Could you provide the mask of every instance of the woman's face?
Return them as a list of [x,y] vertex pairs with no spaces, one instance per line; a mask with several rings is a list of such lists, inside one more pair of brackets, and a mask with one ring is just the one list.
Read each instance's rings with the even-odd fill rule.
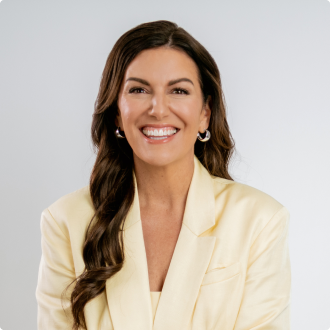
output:
[[202,92],[198,78],[198,69],[194,61],[184,52],[168,48],[162,47],[143,51],[131,62],[126,71],[121,87],[118,99],[119,114],[116,119],[116,124],[125,134],[127,140],[133,150],[135,162],[137,157],[142,161],[154,166],[164,166],[187,157],[193,157],[195,144],[198,131],[202,133],[208,128],[211,113],[208,102],[204,105]]

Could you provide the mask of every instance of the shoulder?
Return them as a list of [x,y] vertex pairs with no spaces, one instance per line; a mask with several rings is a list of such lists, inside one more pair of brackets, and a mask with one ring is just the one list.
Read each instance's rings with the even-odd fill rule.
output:
[[65,233],[67,233],[71,238],[73,232],[77,233],[78,232],[84,233],[89,223],[93,216],[95,211],[93,205],[90,194],[89,186],[86,186],[67,194],[61,197],[53,203],[45,210],[44,209],[43,214],[49,214],[61,229]]
[[289,218],[289,214],[286,208],[281,203],[271,196],[264,192],[248,185],[225,179],[213,176],[211,176],[213,181],[215,201],[216,217],[217,222],[220,223],[220,219],[226,219],[229,225],[243,228],[248,231],[250,230],[255,233],[259,232],[266,226],[269,221],[273,219],[278,222],[287,223]]
[[241,206],[250,206],[258,207],[265,210],[265,212],[268,208],[271,212],[280,208],[284,206],[278,201],[271,196],[264,192],[251,186],[237,182],[217,177],[212,176],[214,187],[215,198],[224,197],[220,195],[224,195],[230,200]]

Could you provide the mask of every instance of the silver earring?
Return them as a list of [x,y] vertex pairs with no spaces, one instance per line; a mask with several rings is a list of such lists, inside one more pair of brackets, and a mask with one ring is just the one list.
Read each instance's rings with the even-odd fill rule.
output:
[[119,127],[117,127],[117,129],[115,133],[118,138],[126,138],[120,134]]
[[209,140],[211,136],[210,132],[208,132],[210,131],[206,129],[206,135],[203,139],[201,136],[199,132],[198,132],[197,136],[198,138],[201,142],[205,142]]

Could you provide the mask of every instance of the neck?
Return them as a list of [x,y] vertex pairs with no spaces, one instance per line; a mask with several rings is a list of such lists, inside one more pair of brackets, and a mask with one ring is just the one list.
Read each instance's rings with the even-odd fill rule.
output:
[[180,159],[175,162],[162,166],[157,166],[151,165],[134,156],[134,167],[136,178],[139,197],[140,208],[147,208],[163,210],[179,210],[184,208],[194,169],[194,153]]

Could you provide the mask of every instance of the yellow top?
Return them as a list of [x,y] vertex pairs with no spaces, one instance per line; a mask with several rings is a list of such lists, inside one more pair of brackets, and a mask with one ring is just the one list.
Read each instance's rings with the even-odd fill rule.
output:
[[151,291],[150,293],[151,297],[152,313],[153,317],[153,321],[154,321],[156,312],[160,297],[161,293],[162,292],[155,292]]

